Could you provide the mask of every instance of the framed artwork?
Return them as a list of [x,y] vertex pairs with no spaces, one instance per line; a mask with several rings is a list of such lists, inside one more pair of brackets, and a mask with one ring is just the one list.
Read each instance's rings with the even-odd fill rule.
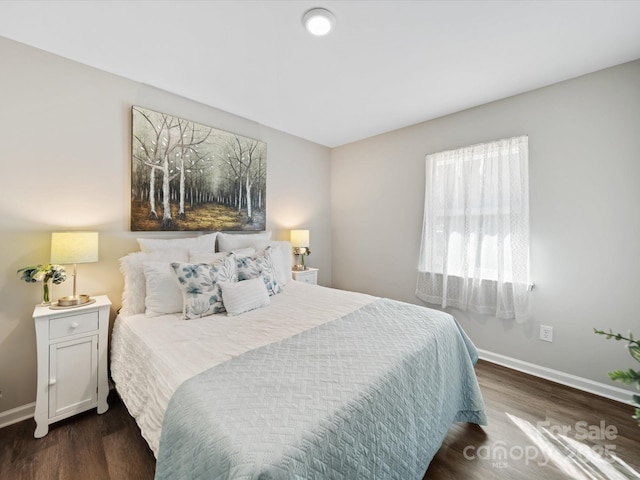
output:
[[264,142],[199,124],[177,117],[134,106],[132,112],[131,206],[131,231],[265,231],[266,165],[266,146]]

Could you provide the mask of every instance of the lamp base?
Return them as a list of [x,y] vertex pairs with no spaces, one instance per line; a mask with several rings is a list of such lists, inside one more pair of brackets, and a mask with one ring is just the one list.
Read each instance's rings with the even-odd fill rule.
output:
[[308,270],[308,267],[303,264],[297,264],[293,266],[293,270],[296,271],[301,271]]
[[82,295],[69,296],[63,297],[58,300],[57,305],[61,307],[65,307],[80,306],[89,303],[91,300],[90,296],[82,294]]

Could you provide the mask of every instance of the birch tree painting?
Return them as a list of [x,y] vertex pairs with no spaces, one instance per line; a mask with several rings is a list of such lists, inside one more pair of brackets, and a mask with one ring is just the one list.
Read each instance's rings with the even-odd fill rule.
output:
[[266,143],[199,124],[169,115],[134,106],[132,112],[131,231],[188,230],[214,230],[257,231],[265,229],[266,165]]

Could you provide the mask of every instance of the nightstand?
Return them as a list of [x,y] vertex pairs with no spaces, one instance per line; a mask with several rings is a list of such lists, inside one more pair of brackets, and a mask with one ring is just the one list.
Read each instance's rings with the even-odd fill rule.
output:
[[109,312],[111,303],[107,296],[94,296],[95,302],[85,306],[63,309],[52,309],[47,306],[36,306],[33,315],[35,324],[37,348],[37,394],[34,418],[36,422],[35,438],[44,437],[48,432],[50,424],[95,407],[100,415],[108,410],[107,398],[108,393],[107,364]]
[[292,270],[292,276],[293,280],[315,285],[317,285],[317,281],[318,273],[319,269],[310,267],[305,270]]

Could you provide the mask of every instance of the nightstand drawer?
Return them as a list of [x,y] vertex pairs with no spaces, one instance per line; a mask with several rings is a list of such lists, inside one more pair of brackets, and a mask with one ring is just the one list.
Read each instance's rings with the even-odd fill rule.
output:
[[302,275],[298,276],[297,281],[305,283],[314,284],[316,283],[316,278],[315,274],[311,274],[313,275]]
[[96,311],[54,319],[49,322],[49,338],[53,339],[75,334],[88,332],[98,330],[98,324],[99,312]]
[[304,270],[292,270],[292,278],[296,281],[310,284],[317,285],[318,275],[318,269],[309,267],[308,269]]

